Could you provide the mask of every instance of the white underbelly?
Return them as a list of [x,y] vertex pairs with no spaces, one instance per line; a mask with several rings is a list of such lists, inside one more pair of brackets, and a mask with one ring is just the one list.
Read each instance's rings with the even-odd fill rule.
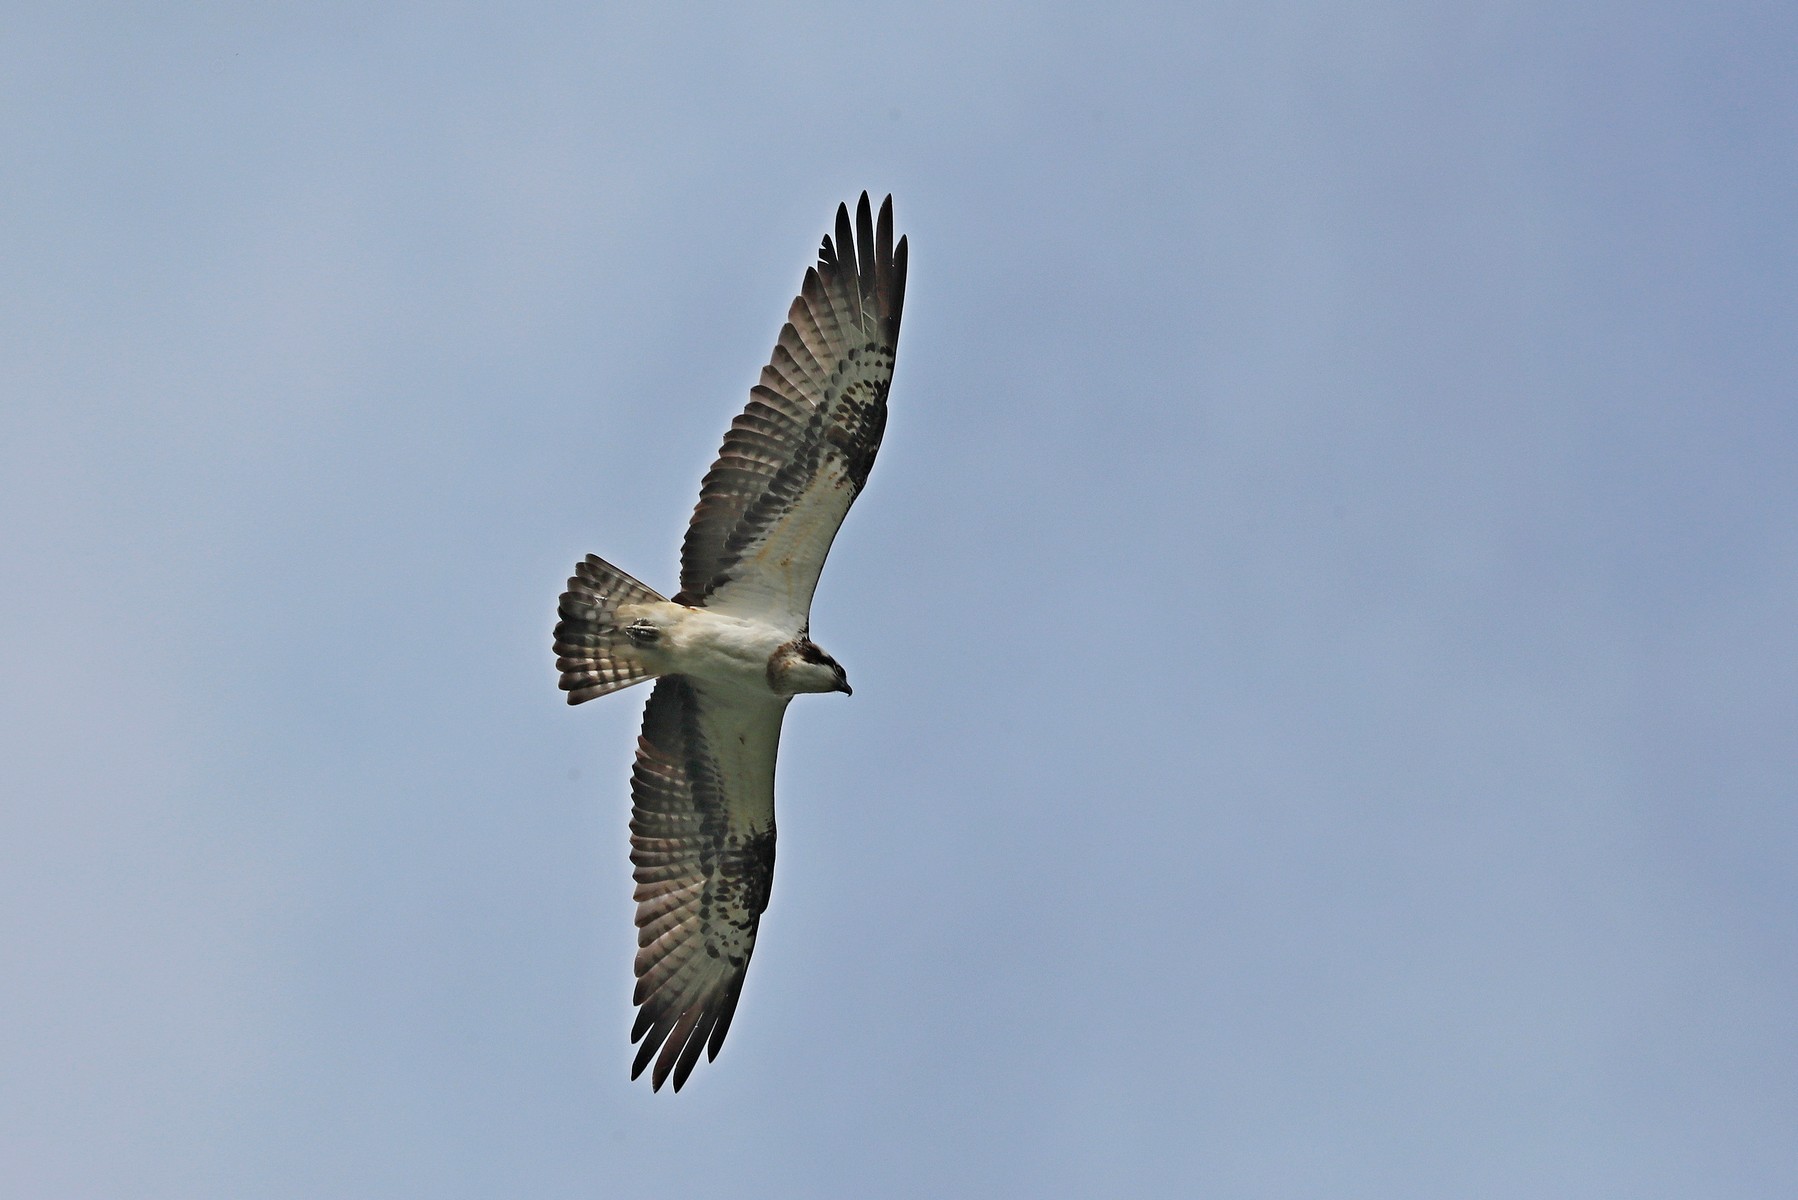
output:
[[669,604],[657,615],[663,630],[660,647],[668,663],[663,673],[677,673],[723,686],[764,695],[773,694],[767,671],[771,654],[794,636],[763,622]]

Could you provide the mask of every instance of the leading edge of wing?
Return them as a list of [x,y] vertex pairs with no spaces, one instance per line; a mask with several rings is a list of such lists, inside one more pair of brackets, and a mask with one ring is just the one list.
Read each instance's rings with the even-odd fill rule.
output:
[[892,197],[884,199],[876,220],[864,191],[852,226],[848,205],[839,205],[834,233],[823,238],[816,266],[809,269],[747,407],[733,422],[706,477],[683,544],[680,603],[712,604],[732,582],[749,582],[803,616],[836,530],[868,477],[886,425],[886,404],[902,317],[908,250],[904,237],[893,243]]

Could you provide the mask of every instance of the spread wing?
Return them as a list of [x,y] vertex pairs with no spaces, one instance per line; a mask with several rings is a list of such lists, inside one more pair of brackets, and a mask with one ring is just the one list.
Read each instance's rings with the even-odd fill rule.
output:
[[835,533],[865,482],[881,440],[901,318],[907,261],[906,240],[894,244],[890,195],[882,204],[876,225],[863,192],[852,231],[847,205],[838,206],[834,241],[826,235],[816,268],[810,269],[745,411],[735,419],[706,478],[683,545],[680,604],[790,617],[792,628],[806,628],[812,595]]
[[641,1043],[631,1071],[634,1080],[654,1058],[653,1085],[658,1090],[671,1071],[678,1092],[703,1051],[714,1059],[731,1023],[769,893],[775,850],[773,784],[780,725],[789,698],[720,694],[685,676],[661,678],[647,704],[633,775],[632,855],[639,935],[634,1002],[640,1006],[631,1039]]

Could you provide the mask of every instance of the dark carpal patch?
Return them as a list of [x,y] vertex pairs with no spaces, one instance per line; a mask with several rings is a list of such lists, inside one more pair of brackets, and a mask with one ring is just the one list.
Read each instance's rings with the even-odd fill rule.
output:
[[[770,829],[745,836],[727,837],[718,859],[718,883],[715,899],[723,912],[739,914],[733,919],[727,916],[726,920],[739,931],[753,935],[759,927],[759,917],[768,905],[775,857],[775,830]],[[748,955],[747,951],[741,955],[725,955],[733,966],[747,966]]]
[[[830,442],[844,458],[847,476],[857,495],[865,485],[881,442],[887,420],[887,397],[893,360],[889,354],[885,370],[888,380],[876,383],[863,381],[846,391],[837,409],[828,433]],[[865,349],[870,359],[884,352],[883,347],[871,342]]]

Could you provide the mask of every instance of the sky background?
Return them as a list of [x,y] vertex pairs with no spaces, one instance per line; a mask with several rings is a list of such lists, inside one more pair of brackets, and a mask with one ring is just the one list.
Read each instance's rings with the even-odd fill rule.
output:
[[[1798,82],[1798,8],[1785,4],[1278,3],[883,5],[15,5],[0,41],[0,1175],[30,1200],[654,1196],[1789,1197],[1798,1193]],[[556,688],[549,634],[564,577],[590,551],[667,590],[699,479],[755,377],[838,201],[891,191],[912,257],[888,439],[820,586],[812,631],[849,669],[856,695],[799,699],[781,748],[779,876],[729,1044],[677,1095],[630,1083],[628,772],[643,689],[570,710]]]

